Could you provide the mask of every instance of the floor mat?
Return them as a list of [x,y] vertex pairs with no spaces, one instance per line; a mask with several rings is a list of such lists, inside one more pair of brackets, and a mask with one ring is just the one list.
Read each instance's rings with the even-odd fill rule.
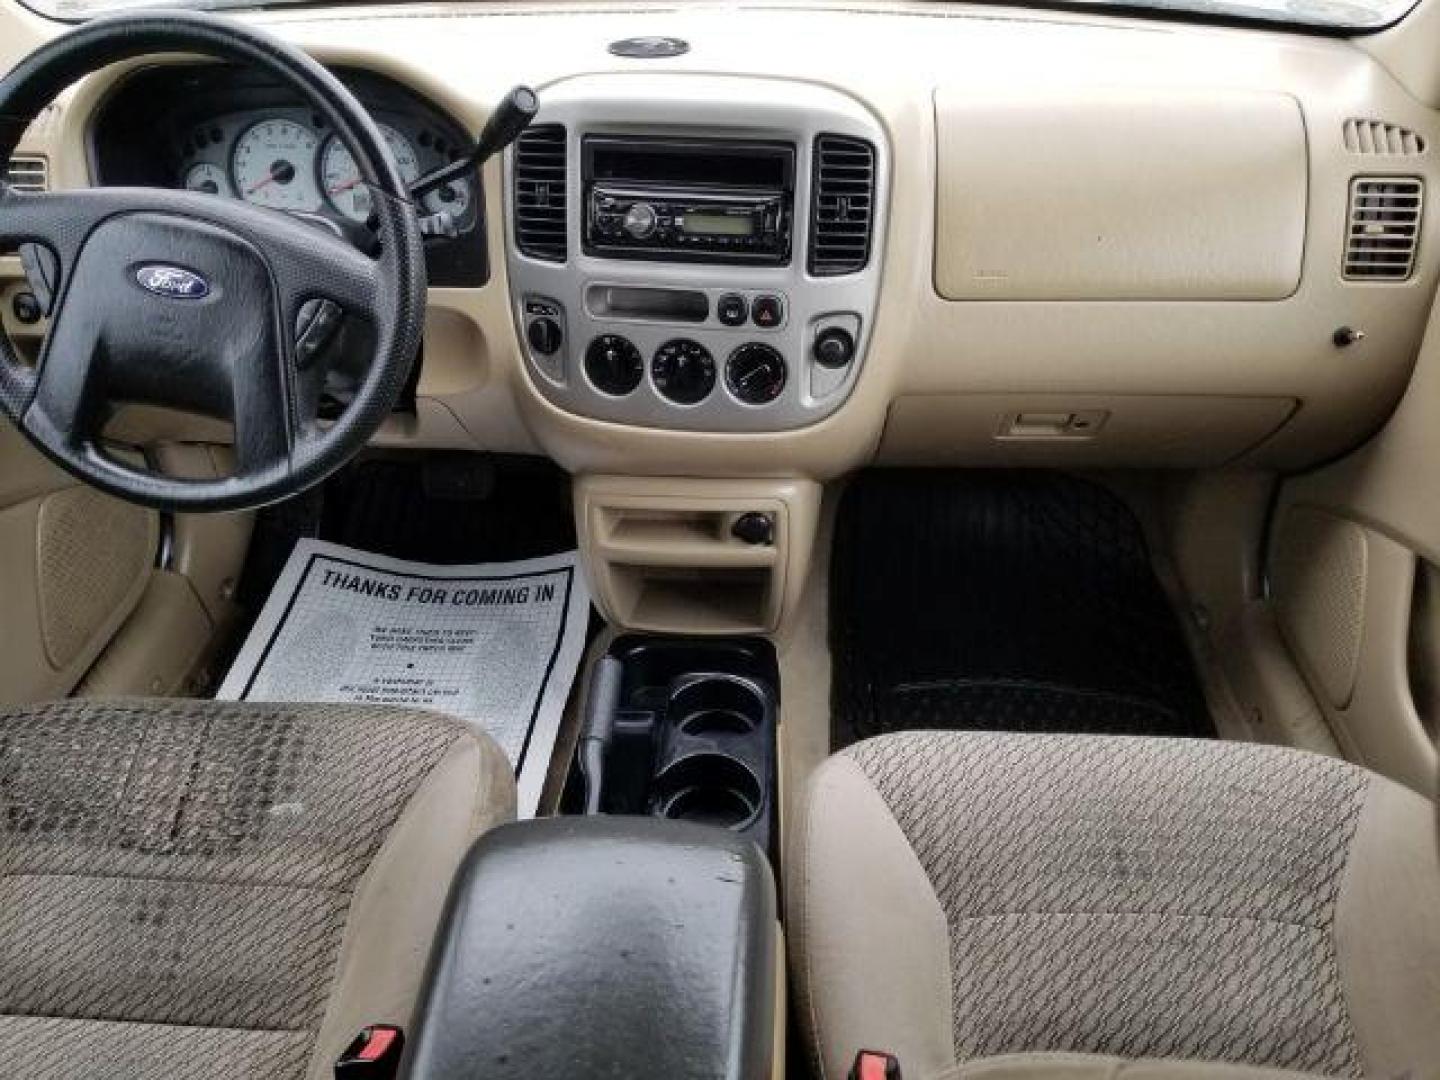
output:
[[524,457],[435,452],[364,460],[346,467],[322,485],[260,511],[236,595],[242,613],[219,656],[216,669],[223,671],[231,662],[300,539],[320,539],[394,558],[450,565],[517,560],[556,554],[576,548],[569,476],[547,460]]
[[547,461],[525,458],[497,458],[465,454],[428,454],[420,458],[366,461],[343,471],[325,486],[320,538],[397,558],[456,564],[529,558],[571,550],[576,544],[568,476]]
[[1174,613],[1151,567],[1141,526],[1120,499],[1101,487],[1057,473],[876,471],[858,476],[842,499],[836,526],[831,578],[832,740],[836,748],[875,734],[920,728],[1213,736],[1213,723]]

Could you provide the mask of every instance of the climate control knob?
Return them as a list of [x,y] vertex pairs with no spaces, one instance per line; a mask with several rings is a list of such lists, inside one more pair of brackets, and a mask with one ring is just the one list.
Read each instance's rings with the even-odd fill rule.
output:
[[710,352],[702,345],[692,340],[682,338],[668,341],[657,350],[651,363],[651,375],[657,390],[666,398],[679,404],[692,405],[704,400],[711,392],[716,381],[716,365]]
[[595,338],[586,350],[584,365],[589,380],[599,391],[618,397],[628,395],[639,385],[644,373],[644,360],[638,348],[626,338],[618,335],[606,334]]
[[657,215],[655,209],[648,203],[638,202],[633,204],[626,210],[623,220],[623,226],[627,233],[636,239],[645,239],[649,237],[655,232],[657,225]]
[[738,347],[729,356],[725,371],[726,384],[732,394],[741,402],[752,405],[767,404],[777,399],[783,391],[787,380],[787,368],[783,356],[772,346],[761,343],[749,343]]

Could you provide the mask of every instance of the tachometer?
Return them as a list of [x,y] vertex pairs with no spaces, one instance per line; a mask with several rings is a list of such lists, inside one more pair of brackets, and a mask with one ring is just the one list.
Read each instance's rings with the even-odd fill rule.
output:
[[248,201],[277,209],[315,211],[322,206],[322,197],[317,183],[315,166],[318,143],[317,135],[301,123],[282,119],[267,119],[255,123],[242,134],[235,145],[232,170],[236,189],[242,198]]
[[[340,212],[355,221],[362,222],[368,219],[372,209],[371,191],[362,183],[357,166],[350,152],[337,138],[332,137],[326,146],[322,159],[320,174],[325,193],[334,207]],[[419,178],[421,171],[419,161],[414,148],[404,136],[389,126],[380,124],[379,129],[397,164],[402,180],[408,185]]]

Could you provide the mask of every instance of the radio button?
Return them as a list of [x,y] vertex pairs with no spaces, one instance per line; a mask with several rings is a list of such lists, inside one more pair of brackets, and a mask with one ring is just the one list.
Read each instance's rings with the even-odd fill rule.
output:
[[755,297],[751,304],[751,317],[756,326],[766,329],[778,327],[782,323],[784,316],[784,307],[782,299],[777,296],[768,294]]
[[627,233],[636,239],[645,239],[651,236],[656,230],[658,219],[655,209],[649,203],[635,203],[629,207],[624,216],[624,227]]
[[716,312],[718,320],[725,326],[735,327],[744,325],[748,318],[748,304],[744,296],[736,293],[729,293],[721,296],[717,301]]

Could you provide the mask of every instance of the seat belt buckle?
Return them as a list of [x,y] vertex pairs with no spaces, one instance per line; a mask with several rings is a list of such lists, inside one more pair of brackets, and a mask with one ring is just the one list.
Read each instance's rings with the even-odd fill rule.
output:
[[886,1053],[862,1049],[857,1055],[847,1080],[902,1080],[902,1073],[899,1060],[894,1056]]
[[363,1029],[341,1054],[334,1066],[334,1080],[393,1080],[397,1077],[404,1044],[403,1030],[393,1025],[372,1025]]

